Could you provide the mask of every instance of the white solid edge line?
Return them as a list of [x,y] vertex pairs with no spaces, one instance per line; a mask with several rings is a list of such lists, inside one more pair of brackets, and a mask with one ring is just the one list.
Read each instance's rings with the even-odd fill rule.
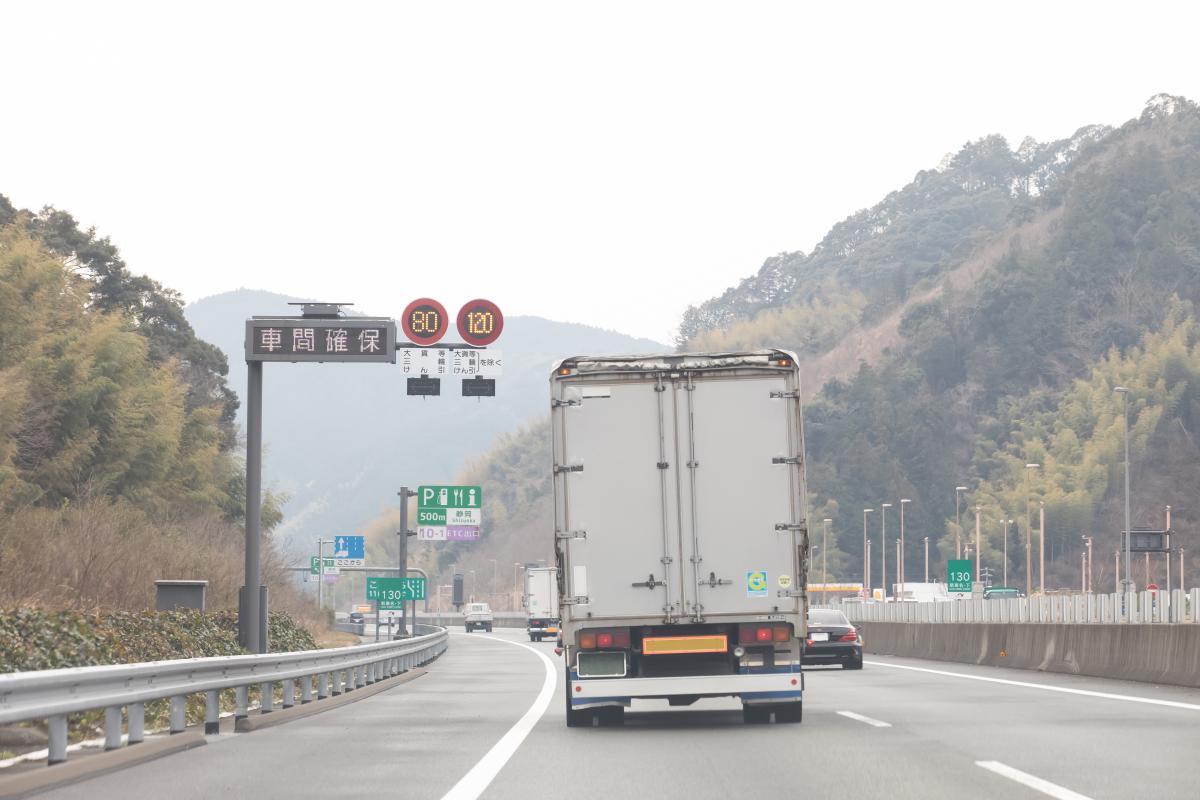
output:
[[1196,711],[1200,711],[1200,704],[1095,691],[1091,690],[1077,689],[1030,682],[973,675],[948,671],[882,662],[868,661],[867,664],[903,670],[907,670],[1001,684],[1106,699],[1155,705]]
[[1028,787],[1060,800],[1092,800],[1089,797],[997,761],[976,761],[976,765]]
[[548,708],[555,691],[557,683],[555,664],[542,652],[525,644],[487,635],[473,635],[473,638],[486,639],[524,648],[535,654],[543,661],[545,668],[545,679],[541,690],[528,710],[466,774],[443,796],[443,800],[476,800],[511,758]]
[[835,712],[839,715],[855,720],[859,721],[878,728],[892,727],[890,723],[875,719],[850,711],[843,710]]

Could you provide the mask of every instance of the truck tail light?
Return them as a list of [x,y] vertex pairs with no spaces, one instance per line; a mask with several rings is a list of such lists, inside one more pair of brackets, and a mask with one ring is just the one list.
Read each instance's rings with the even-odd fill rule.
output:
[[738,643],[744,645],[751,644],[784,643],[789,641],[792,637],[792,625],[784,623],[766,625],[758,624],[740,624],[738,632]]
[[595,649],[629,649],[631,640],[629,628],[609,628],[605,629],[593,629],[580,631],[577,639],[580,649],[590,650]]

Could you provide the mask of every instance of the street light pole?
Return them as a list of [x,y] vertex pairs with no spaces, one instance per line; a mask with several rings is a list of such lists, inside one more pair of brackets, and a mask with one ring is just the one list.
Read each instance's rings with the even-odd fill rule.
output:
[[865,550],[867,565],[867,572],[866,574],[867,582],[865,586],[866,595],[866,599],[873,599],[873,592],[871,586],[871,578],[870,567],[871,563],[870,559],[871,551],[871,539],[865,539]]
[[886,603],[888,595],[887,583],[886,560],[887,549],[886,538],[886,510],[893,505],[890,503],[881,503],[881,578],[884,602]]
[[1039,501],[1040,505],[1039,510],[1039,578],[1040,594],[1045,594],[1044,572],[1045,562],[1045,505],[1044,501]]
[[926,535],[923,539],[924,545],[924,581],[927,585],[929,582],[929,537]]
[[1084,588],[1085,593],[1091,592],[1094,588],[1092,584],[1092,537],[1084,535],[1080,536],[1086,547],[1084,554],[1085,558],[1086,568]]
[[871,585],[870,580],[870,562],[868,545],[869,541],[867,537],[868,529],[867,515],[875,509],[867,508],[863,508],[863,579],[864,589],[870,592]]
[[975,534],[975,549],[976,553],[975,574],[975,581],[980,582],[980,570],[982,557],[981,542],[981,506],[977,505],[975,508],[976,517]]
[[911,500],[902,498],[900,502],[900,546],[901,554],[898,560],[898,576],[902,591],[906,579],[905,558],[906,554],[905,531],[905,505],[911,502]]
[[822,560],[822,565],[823,583],[827,586],[829,582],[827,568],[827,560],[829,527],[832,522],[831,518],[823,518],[823,525]]
[[1123,398],[1124,465],[1124,545],[1125,577],[1122,584],[1127,594],[1132,591],[1131,569],[1130,562],[1130,533],[1131,529],[1129,431],[1128,404],[1129,389],[1125,387],[1114,387],[1114,391],[1121,394]]
[[1003,530],[1003,558],[1004,562],[1003,567],[1003,577],[1004,585],[1008,587],[1007,570],[1008,563],[1007,552],[1007,547],[1008,527],[1012,522],[1012,520],[1007,518],[1002,520]]
[[1026,594],[1028,598],[1032,593],[1032,545],[1031,522],[1031,504],[1030,471],[1039,467],[1041,465],[1034,463],[1025,464],[1026,514]]
[[961,529],[960,497],[962,492],[967,491],[967,486],[955,486],[956,508],[956,533],[955,537],[956,555],[957,560],[962,558]]

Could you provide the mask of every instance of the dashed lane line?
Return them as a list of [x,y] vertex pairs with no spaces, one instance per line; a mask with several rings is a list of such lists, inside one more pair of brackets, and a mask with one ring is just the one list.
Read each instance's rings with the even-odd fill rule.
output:
[[1092,800],[1086,796],[1046,780],[1022,771],[997,761],[976,761],[976,765],[997,774],[1054,798],[1058,800]]
[[837,714],[854,720],[859,721],[878,728],[886,728],[891,727],[890,723],[879,720],[850,711],[843,710],[836,712]]

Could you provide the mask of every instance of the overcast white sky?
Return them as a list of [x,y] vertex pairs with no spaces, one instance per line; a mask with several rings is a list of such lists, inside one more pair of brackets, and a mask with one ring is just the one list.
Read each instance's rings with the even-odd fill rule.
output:
[[492,2],[475,3],[221,3],[7,2],[0,5],[0,191],[21,207],[55,204],[114,238],[131,266],[194,299],[243,286],[353,302],[369,313],[397,315],[414,296],[434,296],[452,310],[475,295],[495,299],[508,314],[534,314],[668,340],[683,311],[755,271],[765,257],[784,250],[811,249],[831,224],[898,187],[970,139],[998,131],[1011,139],[1064,137],[1086,123],[1121,123],[1159,91],[1200,98],[1196,3],[902,3]]

